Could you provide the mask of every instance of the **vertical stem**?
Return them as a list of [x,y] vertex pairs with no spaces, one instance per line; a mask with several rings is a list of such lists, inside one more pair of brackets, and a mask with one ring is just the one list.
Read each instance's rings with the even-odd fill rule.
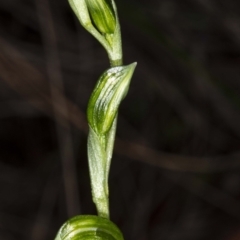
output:
[[114,0],[112,0],[112,4],[114,9],[116,20],[116,27],[115,32],[112,39],[112,47],[111,52],[109,55],[110,63],[111,67],[121,66],[123,63],[122,46],[122,42],[120,25],[118,15],[117,8],[115,3]]
[[99,136],[89,125],[88,146],[88,153],[89,167],[91,184],[92,192],[92,197],[97,209],[98,215],[105,218],[109,218],[109,213],[108,194],[108,190],[106,187],[106,176],[105,172],[106,160],[106,156],[104,136]]
[[[114,144],[116,131],[117,119],[117,114],[110,130],[106,135],[99,137],[99,141],[97,141],[97,137],[93,137],[93,131],[91,128],[89,133],[88,150],[88,154],[91,180],[93,200],[95,202],[98,214],[100,216],[107,218],[109,218],[109,196],[108,179],[111,161]],[[105,35],[105,39],[111,44],[106,48],[110,62],[110,66],[113,67],[121,66],[123,64],[122,51],[122,44],[120,26],[116,6],[114,1],[112,0],[114,10],[116,17],[116,28],[114,34]],[[96,160],[100,161],[102,165],[98,167],[102,169],[97,172],[98,177],[93,169],[93,162],[91,162]],[[94,156],[98,150],[96,146],[98,143],[100,147],[103,152],[101,155],[101,160]],[[91,152],[95,150],[95,154]],[[99,194],[102,196],[97,196]]]

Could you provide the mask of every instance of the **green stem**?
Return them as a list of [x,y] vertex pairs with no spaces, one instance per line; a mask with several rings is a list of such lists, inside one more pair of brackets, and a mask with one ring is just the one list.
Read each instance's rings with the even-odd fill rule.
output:
[[106,165],[106,154],[104,145],[105,145],[103,137],[96,134],[94,130],[89,125],[88,146],[88,155],[90,175],[92,192],[92,197],[97,209],[98,215],[105,218],[109,218],[109,213],[108,194],[108,190],[106,187],[105,167]]
[[106,135],[100,135],[96,134],[94,130],[90,127],[88,139],[88,154],[90,174],[92,191],[93,200],[96,205],[97,211],[99,216],[109,219],[109,198],[108,179],[111,161],[114,144],[116,129],[117,117],[116,117],[109,131]]
[[88,156],[93,200],[97,208],[99,216],[109,218],[108,199],[108,178],[113,149],[114,145],[117,121],[117,114],[120,103],[127,94],[132,75],[136,66],[136,62],[126,66],[112,67],[103,73],[99,79],[90,98],[87,110],[87,114],[89,126],[88,149]]
[[122,46],[122,42],[120,24],[116,5],[114,1],[112,1],[112,4],[114,9],[116,20],[116,26],[115,31],[112,37],[112,42],[111,47],[112,48],[107,50],[109,57],[110,61],[110,65],[111,67],[122,66],[123,64]]
[[[111,161],[114,144],[116,131],[117,119],[117,114],[115,119],[108,133],[104,136],[100,136],[98,141],[96,135],[93,141],[93,134],[91,129],[89,134],[88,151],[90,171],[91,181],[93,200],[96,205],[98,215],[109,219],[109,196],[108,179]],[[122,53],[122,48],[121,33],[117,10],[115,3],[112,0],[114,10],[116,17],[116,26],[114,34],[106,34],[105,38],[108,43],[104,46],[107,51],[110,62],[110,66],[113,67],[122,66],[123,62]],[[97,178],[92,166],[94,161],[98,161],[102,164],[101,168],[103,168],[97,172],[98,176]],[[102,153],[98,156],[102,159],[91,159],[91,156],[97,155],[92,153],[92,151],[96,151],[100,148]],[[99,144],[99,148],[95,148],[97,144]],[[94,145],[90,145],[94,143]]]
[[97,209],[98,216],[78,216],[67,221],[61,228],[56,236],[55,240],[92,239],[96,239],[103,240],[107,239],[118,240],[123,240],[123,236],[117,227],[113,223],[109,221],[109,195],[108,180],[115,138],[117,122],[117,113],[120,102],[123,100],[127,93],[132,75],[136,66],[136,62],[123,67],[122,47],[121,34],[117,10],[114,0],[110,0],[111,2],[103,0],[69,0],[70,5],[84,28],[89,32],[100,42],[107,52],[109,59],[111,68],[107,69],[102,75],[97,83],[89,101],[87,112],[89,126],[88,145],[88,158],[92,193],[92,197]]

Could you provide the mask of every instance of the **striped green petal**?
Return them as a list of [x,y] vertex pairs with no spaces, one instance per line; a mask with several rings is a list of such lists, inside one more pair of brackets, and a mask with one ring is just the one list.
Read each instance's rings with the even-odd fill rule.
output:
[[87,115],[89,124],[96,133],[101,135],[107,133],[111,127],[114,119],[117,113],[120,103],[127,93],[132,75],[136,66],[136,63],[132,63],[132,64],[125,66],[114,67],[109,69],[103,73],[98,82],[90,98],[88,106]]
[[116,24],[116,20],[114,12],[112,5],[111,0],[86,0],[86,1],[88,8],[89,13],[97,29],[103,34],[113,34],[115,30]]
[[118,228],[114,223],[107,219],[92,215],[81,215],[72,218],[65,223],[63,225],[60,229],[55,239],[56,240],[124,240],[121,232]]

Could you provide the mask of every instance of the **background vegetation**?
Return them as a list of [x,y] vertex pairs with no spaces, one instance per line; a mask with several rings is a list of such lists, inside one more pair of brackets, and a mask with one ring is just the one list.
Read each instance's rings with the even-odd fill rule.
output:
[[[240,240],[240,97],[240,2],[236,0],[151,0],[117,0],[122,29],[125,63],[138,62],[129,93],[121,106],[117,134],[117,139],[110,176],[110,200],[111,218],[122,230],[127,240]],[[106,54],[98,42],[85,31],[77,21],[66,0],[0,0],[0,171],[0,240],[42,240],[53,239],[60,225],[69,217],[79,214],[96,214],[91,198],[86,151],[87,126],[85,114],[87,103],[97,77],[103,72],[108,64]]]

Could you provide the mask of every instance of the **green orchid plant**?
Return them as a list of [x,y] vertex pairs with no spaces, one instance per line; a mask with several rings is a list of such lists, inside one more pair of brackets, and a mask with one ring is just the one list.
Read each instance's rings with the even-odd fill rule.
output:
[[79,20],[82,26],[96,38],[105,49],[108,55],[110,63],[110,68],[105,71],[100,77],[92,93],[88,104],[87,113],[87,118],[89,126],[88,147],[88,156],[92,193],[92,197],[97,209],[98,216],[89,215],[77,216],[67,221],[60,229],[55,240],[95,240],[108,240],[123,240],[122,234],[115,224],[110,221],[109,210],[109,200],[108,179],[115,137],[118,111],[119,106],[121,102],[127,94],[130,82],[136,66],[136,62],[128,65],[123,65],[121,36],[120,27],[116,6],[114,0],[69,0],[69,4]]

